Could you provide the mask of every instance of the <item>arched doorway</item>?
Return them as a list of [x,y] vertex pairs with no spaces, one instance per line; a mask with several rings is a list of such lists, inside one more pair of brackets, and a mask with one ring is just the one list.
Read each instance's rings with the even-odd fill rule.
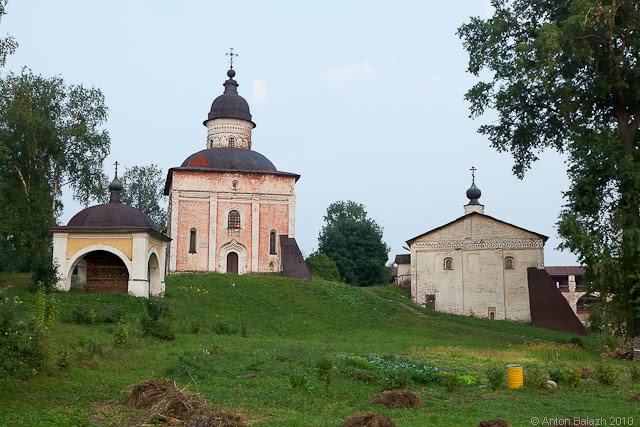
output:
[[227,256],[227,265],[226,272],[229,273],[238,274],[238,254],[235,252],[229,252]]
[[106,251],[98,250],[88,253],[84,258],[86,265],[86,272],[87,292],[106,293],[128,293],[129,272],[126,266],[118,256]]
[[162,292],[161,286],[160,273],[160,267],[158,258],[155,253],[151,253],[148,262],[148,269],[149,291],[150,295],[155,296]]

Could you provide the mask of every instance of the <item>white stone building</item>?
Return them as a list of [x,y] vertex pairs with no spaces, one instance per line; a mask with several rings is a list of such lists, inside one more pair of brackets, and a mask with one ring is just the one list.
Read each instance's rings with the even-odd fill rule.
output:
[[527,272],[528,267],[544,268],[544,245],[547,237],[484,214],[484,206],[477,201],[481,194],[474,182],[467,192],[469,202],[465,207],[465,215],[407,241],[411,251],[411,296],[416,303],[442,312],[490,318],[531,321]]

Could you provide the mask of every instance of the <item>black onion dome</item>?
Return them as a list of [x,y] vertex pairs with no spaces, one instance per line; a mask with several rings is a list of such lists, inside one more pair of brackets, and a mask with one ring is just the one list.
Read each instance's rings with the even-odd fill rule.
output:
[[150,229],[158,231],[153,223],[148,216],[139,210],[130,206],[120,203],[110,203],[89,207],[81,211],[71,218],[67,226],[72,227],[93,229],[138,228]]
[[256,125],[252,121],[249,105],[245,99],[238,94],[237,89],[239,85],[233,78],[235,75],[235,71],[231,69],[227,74],[229,78],[224,84],[225,89],[223,94],[219,96],[213,101],[208,117],[207,121],[218,118],[226,118],[239,119],[251,122],[254,128]]
[[246,172],[260,172],[273,173],[278,172],[274,164],[263,155],[255,151],[240,148],[216,147],[200,151],[191,155],[182,163],[181,167],[186,168],[192,167],[197,168],[205,168],[217,170],[239,171]]
[[469,205],[478,205],[480,204],[478,200],[481,196],[481,190],[474,184],[476,183],[472,183],[471,187],[466,191],[466,195],[470,200]]
[[122,191],[123,189],[123,185],[119,178],[116,176],[112,182],[110,183],[109,187],[108,187],[110,191]]

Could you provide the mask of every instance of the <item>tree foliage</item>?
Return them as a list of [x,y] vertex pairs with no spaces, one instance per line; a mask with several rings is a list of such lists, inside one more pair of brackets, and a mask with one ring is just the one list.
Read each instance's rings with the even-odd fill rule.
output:
[[325,253],[315,252],[307,257],[306,263],[310,273],[314,278],[319,278],[331,281],[340,282],[340,273],[336,264],[333,260],[329,258]]
[[364,205],[350,201],[344,202],[340,201],[330,205],[324,218],[325,222],[319,236],[319,247],[318,252],[325,254],[336,263],[341,276],[347,283],[363,286],[386,283],[388,278],[388,270],[385,265],[388,256],[389,248],[382,240],[383,234],[382,228],[374,221],[368,217]]
[[566,154],[570,188],[565,194],[566,205],[560,215],[559,232],[563,240],[561,247],[571,250],[587,268],[587,281],[606,303],[608,319],[630,336],[640,334],[640,154],[638,131],[640,124],[640,36],[640,0],[599,1],[595,0],[491,0],[495,11],[489,19],[472,18],[458,30],[470,57],[468,71],[485,79],[471,88],[466,95],[471,104],[471,117],[478,117],[490,108],[498,113],[498,121],[479,127],[497,150],[511,152],[515,160],[514,173],[521,178],[543,149],[552,148]]
[[109,152],[110,144],[109,136],[102,126],[106,119],[107,111],[101,91],[74,85],[66,85],[60,77],[48,78],[33,74],[30,70],[24,69],[18,74],[10,73],[0,80],[0,253],[26,259],[47,253],[50,242],[48,227],[53,225],[62,208],[59,199],[64,187],[71,187],[75,199],[86,205],[103,191],[102,184],[105,178],[102,169],[103,160]]
[[164,178],[161,169],[153,164],[146,166],[135,166],[126,169],[121,179],[124,189],[122,196],[122,202],[136,208],[148,215],[160,232],[166,233],[167,225],[167,212],[164,206],[165,197],[164,194]]
[[[7,57],[15,52],[18,45],[14,38],[10,36],[0,37],[0,68],[3,68],[6,62]],[[3,16],[7,14],[5,8],[6,8],[7,0],[0,0],[0,22]]]

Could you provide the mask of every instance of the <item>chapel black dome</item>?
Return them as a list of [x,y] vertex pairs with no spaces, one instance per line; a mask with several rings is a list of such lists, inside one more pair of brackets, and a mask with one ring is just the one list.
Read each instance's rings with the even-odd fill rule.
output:
[[469,204],[471,205],[475,205],[480,204],[478,200],[481,196],[481,190],[474,184],[476,183],[472,183],[471,187],[466,191],[466,195],[470,200]]
[[255,172],[274,173],[278,172],[274,164],[263,155],[255,151],[241,148],[217,147],[202,150],[189,156],[181,165],[182,169],[191,167],[227,171]]
[[208,117],[207,121],[219,118],[226,118],[239,119],[251,122],[254,128],[255,124],[252,121],[249,105],[245,99],[238,94],[237,90],[238,84],[233,78],[236,72],[232,69],[227,72],[229,79],[224,84],[225,90],[223,94],[219,96],[213,101]]
[[71,227],[95,229],[112,229],[119,228],[123,229],[134,228],[139,228],[150,229],[158,231],[153,223],[148,216],[139,210],[130,206],[120,203],[108,203],[89,207],[81,211],[71,218],[67,226]]

